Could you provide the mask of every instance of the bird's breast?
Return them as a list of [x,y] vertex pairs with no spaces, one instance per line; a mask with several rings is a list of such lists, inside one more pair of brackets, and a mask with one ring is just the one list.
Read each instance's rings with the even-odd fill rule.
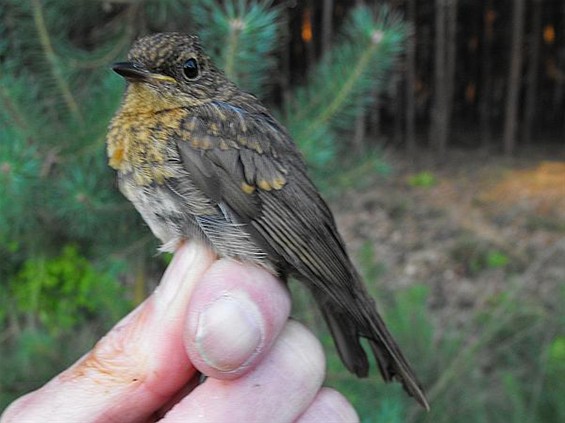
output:
[[171,163],[178,159],[178,153],[170,138],[182,121],[185,113],[180,109],[174,109],[153,113],[131,113],[126,109],[117,113],[110,125],[107,140],[107,150],[110,166],[122,173],[131,173],[136,184],[144,186],[154,183],[162,183],[166,178],[175,177]]

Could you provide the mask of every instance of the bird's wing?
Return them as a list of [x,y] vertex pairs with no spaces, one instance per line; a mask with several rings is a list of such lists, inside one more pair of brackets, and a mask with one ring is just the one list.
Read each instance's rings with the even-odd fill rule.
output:
[[[261,246],[268,246],[270,252],[274,249],[281,262],[290,265],[289,271],[303,276],[314,283],[320,282],[319,288],[323,290],[332,289],[327,294],[339,301],[338,289],[327,288],[328,285],[350,290],[352,266],[348,258],[329,209],[306,174],[304,162],[285,130],[267,113],[250,114],[233,106],[213,104],[208,106],[207,113],[193,114],[183,122],[175,137],[180,157],[194,184],[218,205],[232,211],[238,221],[249,226],[262,241]],[[335,280],[337,284],[322,284],[326,280]]]

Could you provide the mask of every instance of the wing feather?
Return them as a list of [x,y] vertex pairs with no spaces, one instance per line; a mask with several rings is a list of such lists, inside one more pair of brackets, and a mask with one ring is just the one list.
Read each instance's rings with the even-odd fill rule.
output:
[[[250,224],[261,237],[260,244],[270,246],[280,256],[279,261],[288,263],[301,277],[308,279],[339,304],[341,297],[340,292],[345,290],[352,294],[351,271],[348,258],[338,234],[330,211],[307,176],[304,163],[289,137],[275,120],[263,111],[250,119],[242,109],[215,103],[213,114],[201,113],[198,119],[190,125],[185,125],[182,133],[177,134],[175,139],[182,161],[198,187],[218,204],[225,203],[234,214],[233,221]],[[223,119],[219,122],[211,117],[219,111]],[[234,146],[235,137],[245,141]],[[225,144],[233,147],[225,150]]]

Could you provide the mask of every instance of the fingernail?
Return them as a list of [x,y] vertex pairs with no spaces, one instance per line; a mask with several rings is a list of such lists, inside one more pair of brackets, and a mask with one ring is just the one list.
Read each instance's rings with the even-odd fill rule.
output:
[[240,367],[257,352],[263,340],[263,328],[261,316],[256,306],[244,292],[230,292],[207,306],[201,313],[198,320],[196,335],[196,346],[201,356],[209,366],[224,372],[234,371]]

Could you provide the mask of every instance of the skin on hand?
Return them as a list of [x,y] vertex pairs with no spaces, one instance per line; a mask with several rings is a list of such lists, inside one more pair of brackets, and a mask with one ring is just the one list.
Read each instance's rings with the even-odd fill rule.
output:
[[[147,300],[115,326],[94,348],[68,369],[37,390],[15,401],[0,418],[1,423],[46,421],[129,422],[163,421],[218,422],[242,421],[253,422],[354,422],[359,420],[349,403],[337,392],[322,387],[325,365],[323,352],[316,338],[303,326],[288,319],[291,298],[284,284],[264,270],[227,260],[217,260],[211,252],[196,243],[187,243],[177,251],[159,286]],[[210,377],[198,386],[199,371]]]

